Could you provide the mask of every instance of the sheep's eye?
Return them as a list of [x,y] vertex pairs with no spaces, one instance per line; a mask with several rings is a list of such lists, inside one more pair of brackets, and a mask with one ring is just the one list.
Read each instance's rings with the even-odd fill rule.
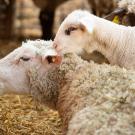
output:
[[72,31],[74,31],[78,29],[75,27],[69,27],[69,28],[65,30],[65,34],[68,35],[70,35]]
[[30,59],[29,57],[20,57],[20,60],[27,61],[31,60]]

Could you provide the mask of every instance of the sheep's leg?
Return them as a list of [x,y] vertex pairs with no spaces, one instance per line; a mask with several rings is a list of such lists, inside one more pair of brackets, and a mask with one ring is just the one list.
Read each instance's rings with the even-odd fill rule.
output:
[[45,9],[40,11],[40,16],[39,17],[42,30],[42,39],[48,40],[52,38],[52,32],[53,34],[52,30],[53,26],[52,28],[53,24],[54,18],[54,10],[48,11],[50,10]]

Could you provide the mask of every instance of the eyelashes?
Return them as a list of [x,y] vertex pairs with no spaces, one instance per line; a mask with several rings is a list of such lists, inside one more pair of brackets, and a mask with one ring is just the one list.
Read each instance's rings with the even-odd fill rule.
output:
[[31,60],[30,59],[29,57],[20,57],[20,60],[27,61]]

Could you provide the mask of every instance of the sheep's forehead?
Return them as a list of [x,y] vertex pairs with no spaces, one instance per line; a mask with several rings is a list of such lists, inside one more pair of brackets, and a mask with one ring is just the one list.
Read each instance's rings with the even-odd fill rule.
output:
[[53,43],[50,39],[50,41],[38,40],[33,41],[29,40],[27,42],[23,42],[22,47],[27,48],[25,49],[30,49],[31,51],[36,53],[39,54],[49,54],[47,55],[51,54],[50,55],[56,54],[56,52],[54,48],[53,47]]

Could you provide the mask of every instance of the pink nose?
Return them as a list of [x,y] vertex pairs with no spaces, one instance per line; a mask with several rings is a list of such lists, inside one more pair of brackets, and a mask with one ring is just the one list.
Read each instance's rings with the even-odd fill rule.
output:
[[55,48],[58,53],[61,53],[62,49],[62,47],[54,42],[53,45],[54,49]]

